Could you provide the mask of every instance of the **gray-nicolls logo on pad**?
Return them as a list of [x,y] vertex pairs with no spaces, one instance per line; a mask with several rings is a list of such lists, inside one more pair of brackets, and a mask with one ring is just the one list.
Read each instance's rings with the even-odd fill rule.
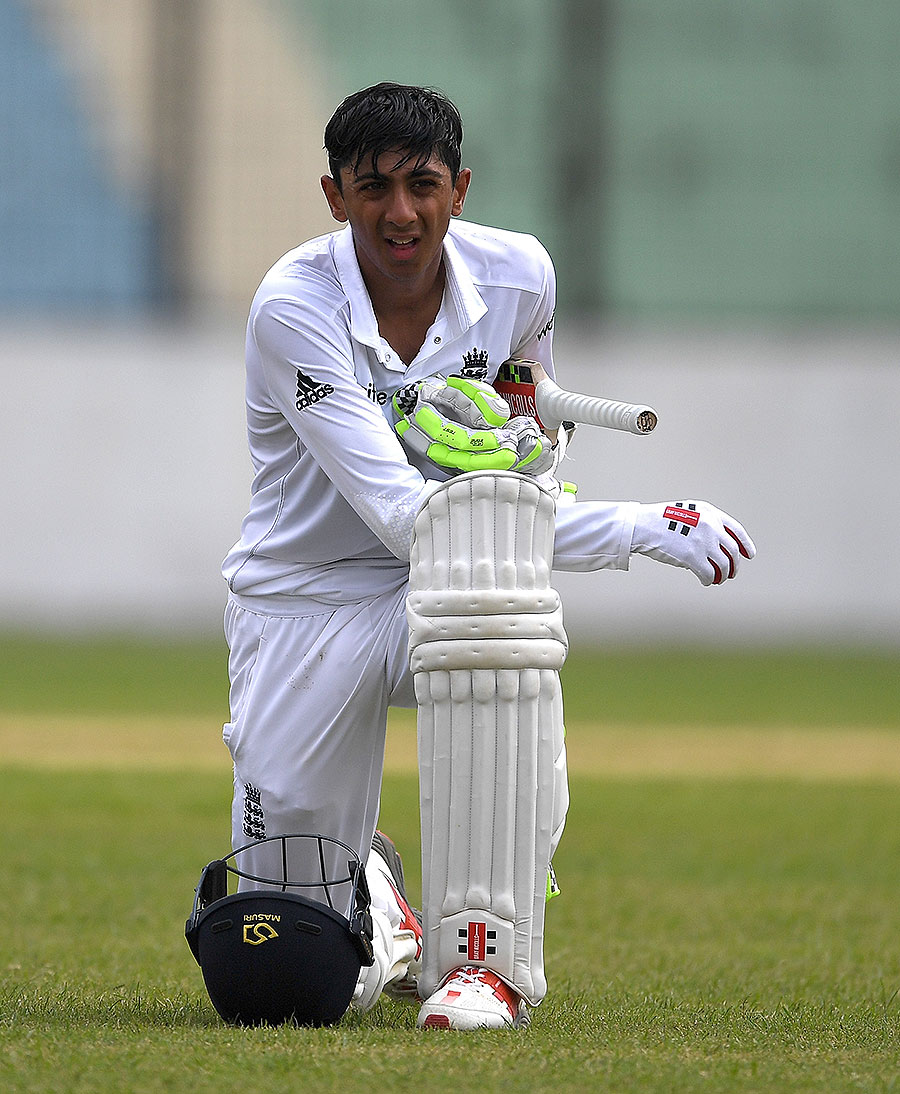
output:
[[297,369],[297,388],[295,405],[298,410],[302,410],[320,401],[333,393],[334,388],[331,384],[317,383]]

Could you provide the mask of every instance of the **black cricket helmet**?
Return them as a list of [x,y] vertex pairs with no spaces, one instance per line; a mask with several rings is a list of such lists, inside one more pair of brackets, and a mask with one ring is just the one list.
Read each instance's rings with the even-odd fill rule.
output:
[[[362,966],[374,964],[370,899],[361,860],[353,848],[324,835],[291,834],[273,836],[242,847],[204,867],[197,887],[192,911],[185,927],[186,939],[200,967],[212,1005],[227,1023],[252,1026],[293,1021],[302,1025],[318,1026],[336,1023],[348,1009]],[[240,863],[246,852],[270,843],[265,853],[280,858],[280,877],[261,877],[247,872]],[[250,884],[229,895],[231,877]],[[289,875],[302,868],[303,877]]]

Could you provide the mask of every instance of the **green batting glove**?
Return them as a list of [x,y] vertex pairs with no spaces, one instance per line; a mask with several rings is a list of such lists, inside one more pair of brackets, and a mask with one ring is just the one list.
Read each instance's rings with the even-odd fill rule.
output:
[[401,390],[394,396],[393,405],[400,418],[394,429],[409,449],[440,467],[449,471],[509,470],[521,459],[516,437],[508,432],[509,407],[489,384],[452,375],[449,379],[433,378]]
[[431,398],[453,417],[474,428],[485,426],[493,428],[501,428],[507,424],[510,418],[510,409],[508,403],[491,385],[486,382],[460,376],[449,376],[446,381],[446,386]]
[[515,417],[508,422],[507,430],[515,439],[518,457],[511,469],[524,474],[536,477],[556,469],[557,457],[552,441],[541,430],[533,419],[526,417]]

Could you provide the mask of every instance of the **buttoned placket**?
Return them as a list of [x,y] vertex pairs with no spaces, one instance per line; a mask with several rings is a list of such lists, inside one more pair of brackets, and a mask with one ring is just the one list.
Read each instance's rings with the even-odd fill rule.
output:
[[380,366],[393,372],[402,372],[410,382],[427,377],[435,371],[427,363],[448,344],[471,328],[487,312],[487,306],[473,283],[449,235],[445,240],[446,285],[440,309],[415,359],[407,366],[378,330],[377,320],[359,266],[352,240],[352,230],[348,227],[336,234],[334,257],[338,273],[350,305],[351,337],[374,351]]

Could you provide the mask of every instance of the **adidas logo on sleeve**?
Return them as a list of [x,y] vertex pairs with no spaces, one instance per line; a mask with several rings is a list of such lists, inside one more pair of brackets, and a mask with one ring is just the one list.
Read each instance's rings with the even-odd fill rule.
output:
[[317,383],[304,374],[301,370],[297,368],[297,387],[295,405],[298,411],[305,409],[332,394],[335,388],[330,384]]

